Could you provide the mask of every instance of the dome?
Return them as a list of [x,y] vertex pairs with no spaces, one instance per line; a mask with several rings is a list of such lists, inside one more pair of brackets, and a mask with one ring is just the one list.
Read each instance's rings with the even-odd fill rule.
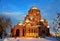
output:
[[20,22],[19,21],[18,25],[23,25],[23,21],[21,19]]
[[27,18],[25,22],[27,22],[27,23],[31,21],[28,19]]
[[23,23],[19,23],[18,25],[23,25]]
[[30,9],[39,9],[35,6],[34,6]]

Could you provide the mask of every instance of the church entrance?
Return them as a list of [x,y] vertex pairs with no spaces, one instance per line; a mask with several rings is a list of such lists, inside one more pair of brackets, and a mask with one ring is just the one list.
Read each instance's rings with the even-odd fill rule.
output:
[[20,30],[18,28],[16,31],[16,37],[19,37],[19,34]]

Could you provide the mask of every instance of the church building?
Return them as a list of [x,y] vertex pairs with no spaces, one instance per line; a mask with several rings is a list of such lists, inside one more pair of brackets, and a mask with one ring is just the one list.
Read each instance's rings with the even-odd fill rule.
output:
[[14,37],[30,37],[28,38],[32,37],[36,37],[34,38],[39,37],[43,35],[48,36],[49,36],[50,32],[49,34],[49,26],[47,20],[42,18],[40,14],[40,11],[37,7],[33,6],[28,12],[28,13],[25,17],[23,22],[21,22],[14,26],[12,34]]

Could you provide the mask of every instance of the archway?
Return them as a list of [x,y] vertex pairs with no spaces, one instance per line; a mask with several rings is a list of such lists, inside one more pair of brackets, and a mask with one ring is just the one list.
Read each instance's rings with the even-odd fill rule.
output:
[[20,32],[20,30],[18,28],[16,31],[16,37],[18,37]]

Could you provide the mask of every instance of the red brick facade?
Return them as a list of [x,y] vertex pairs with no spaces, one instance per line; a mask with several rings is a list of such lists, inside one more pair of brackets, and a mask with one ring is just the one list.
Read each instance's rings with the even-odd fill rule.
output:
[[[32,7],[28,12],[28,13],[25,18],[23,23],[20,23],[14,26],[13,31],[13,35],[17,37],[39,37],[39,32],[41,35],[40,31],[44,30],[42,31],[46,33],[44,34],[47,35],[49,34],[49,28],[47,28],[48,24],[49,23],[45,20],[47,19],[43,19],[43,21],[40,14],[40,10],[37,8],[36,7]],[[42,22],[43,24],[41,27],[39,23]]]

